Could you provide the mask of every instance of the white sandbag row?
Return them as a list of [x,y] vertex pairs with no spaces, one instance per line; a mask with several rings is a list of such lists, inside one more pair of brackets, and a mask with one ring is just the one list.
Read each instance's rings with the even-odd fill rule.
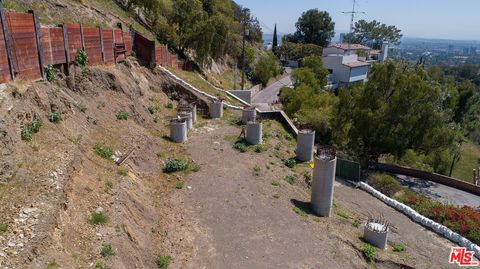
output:
[[[205,96],[211,99],[217,100],[219,99],[215,96],[211,95],[196,88],[192,85],[187,82],[181,78],[177,76],[164,67],[162,66],[158,66],[162,71],[182,84],[193,91]],[[224,106],[231,109],[242,110],[243,108],[244,107],[236,106],[232,105],[224,102]]]
[[456,243],[461,246],[466,248],[471,251],[474,251],[477,258],[480,258],[480,247],[464,237],[448,228],[425,217],[414,210],[410,207],[406,205],[388,197],[364,182],[360,182],[357,186],[374,196],[388,205],[400,211],[411,218],[416,222],[426,227],[430,228],[437,233]]

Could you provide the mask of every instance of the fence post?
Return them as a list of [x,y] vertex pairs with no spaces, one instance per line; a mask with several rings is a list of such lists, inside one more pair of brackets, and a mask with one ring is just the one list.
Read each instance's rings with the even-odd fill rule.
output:
[[153,45],[152,56],[152,63],[151,61],[152,68],[155,68],[156,66],[156,50],[155,41],[152,41]]
[[102,59],[103,63],[105,63],[104,45],[103,38],[103,31],[101,27],[99,25],[98,30],[99,28],[100,38],[101,47]]
[[0,0],[0,14],[2,25],[5,43],[7,52],[9,68],[10,70],[11,79],[15,79],[15,68],[13,62],[13,51],[10,42],[5,12],[3,8],[3,2],[4,1]]
[[35,33],[37,45],[38,56],[40,68],[41,75],[44,80],[46,76],[44,70],[44,54],[43,45],[41,40],[42,34],[41,36],[40,23],[38,17],[34,10],[29,10],[28,13],[31,13],[33,17],[34,21]]
[[67,25],[63,24],[61,26],[62,28],[64,44],[65,56],[66,61],[65,68],[66,74],[67,76],[71,73],[69,71],[70,63],[70,55],[69,50],[68,33],[68,29]]
[[81,22],[80,25],[80,33],[82,46],[82,50],[85,51],[85,43],[84,39],[83,26]]

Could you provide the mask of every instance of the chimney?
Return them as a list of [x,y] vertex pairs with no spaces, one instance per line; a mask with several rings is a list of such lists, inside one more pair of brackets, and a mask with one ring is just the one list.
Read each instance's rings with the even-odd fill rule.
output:
[[389,42],[387,41],[383,41],[383,42],[380,55],[379,56],[379,61],[383,63],[386,60],[388,56]]

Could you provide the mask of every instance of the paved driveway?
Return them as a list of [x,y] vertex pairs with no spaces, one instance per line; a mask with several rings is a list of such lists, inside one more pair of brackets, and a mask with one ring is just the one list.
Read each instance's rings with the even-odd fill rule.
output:
[[252,104],[270,104],[275,101],[278,100],[278,95],[280,91],[281,88],[284,87],[288,86],[292,84],[291,75],[292,69],[288,68],[286,68],[285,73],[286,71],[287,75],[281,79],[272,84],[258,92],[257,94],[252,97]]

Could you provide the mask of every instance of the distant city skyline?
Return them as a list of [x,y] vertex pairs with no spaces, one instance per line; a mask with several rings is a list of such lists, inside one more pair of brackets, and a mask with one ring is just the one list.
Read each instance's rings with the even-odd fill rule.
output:
[[[381,0],[357,0],[356,11],[362,11],[367,14],[357,14],[355,20],[364,19],[368,21],[376,20],[389,25],[394,25],[401,30],[404,37],[463,40],[480,40],[480,28],[475,26],[480,22],[479,14],[480,8],[480,1],[474,0],[441,1],[435,0],[405,0],[401,1]],[[272,34],[276,22],[278,32],[284,34],[293,33],[295,29],[295,23],[304,11],[314,8],[327,11],[335,23],[335,31],[337,35],[343,32],[348,32],[350,23],[350,16],[341,11],[350,11],[352,7],[352,0],[320,0],[316,1],[308,0],[278,0],[274,1],[258,0],[234,0],[239,4],[249,8],[254,16],[258,17],[261,26],[265,34]]]

